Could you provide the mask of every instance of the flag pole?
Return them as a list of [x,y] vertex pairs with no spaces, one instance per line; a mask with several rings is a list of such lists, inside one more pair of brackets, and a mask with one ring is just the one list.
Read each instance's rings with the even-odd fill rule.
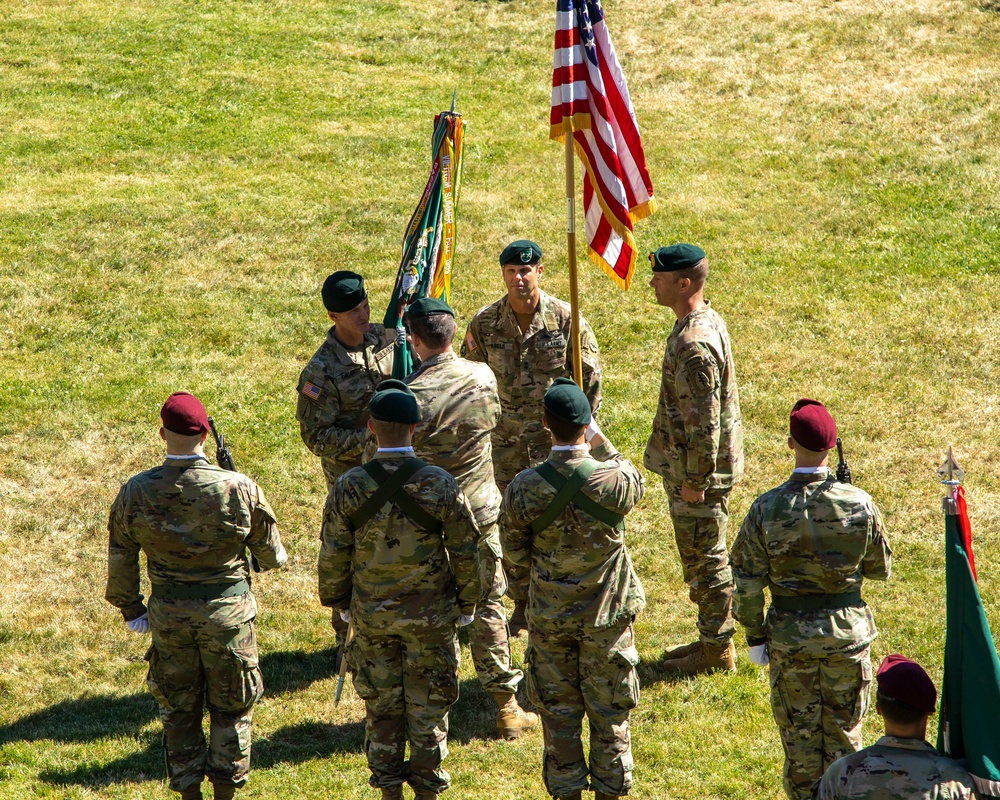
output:
[[570,345],[572,353],[573,377],[576,383],[583,389],[582,360],[580,341],[580,318],[577,267],[575,217],[575,164],[572,130],[564,130],[566,171],[567,229],[569,279],[570,283],[571,327],[571,340]]

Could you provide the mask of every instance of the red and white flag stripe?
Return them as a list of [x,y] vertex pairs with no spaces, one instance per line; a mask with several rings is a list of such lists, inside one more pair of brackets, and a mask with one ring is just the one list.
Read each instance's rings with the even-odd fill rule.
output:
[[612,45],[599,0],[558,0],[551,110],[551,137],[561,141],[566,133],[573,133],[575,150],[585,165],[584,192],[585,224],[590,256],[623,288],[629,288],[636,265],[636,248],[632,232],[634,222],[655,212],[656,205],[636,119],[624,76]]

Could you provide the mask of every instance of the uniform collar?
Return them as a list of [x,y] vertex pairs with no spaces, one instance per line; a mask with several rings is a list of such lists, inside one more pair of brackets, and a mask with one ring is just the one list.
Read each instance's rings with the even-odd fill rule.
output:
[[922,739],[912,738],[905,738],[887,735],[883,735],[876,743],[877,746],[883,746],[911,750],[937,752],[929,743]]
[[549,455],[549,460],[554,462],[567,463],[584,461],[591,456],[589,450],[550,450]]
[[208,465],[209,462],[206,456],[201,455],[196,458],[177,458],[167,455],[164,462],[164,466],[173,467],[186,467]]
[[504,296],[501,300],[501,309],[497,319],[497,327],[506,330],[522,340],[528,338],[541,330],[551,331],[559,328],[551,299],[545,292],[540,290],[540,300],[528,329],[522,335],[508,297]]
[[819,472],[810,472],[806,473],[796,472],[792,472],[789,480],[793,482],[805,484],[820,482],[825,481],[830,478],[831,472],[828,467],[824,470]]
[[331,326],[328,331],[327,339],[327,343],[333,351],[337,359],[343,364],[348,365],[352,365],[357,363],[352,356],[359,356],[363,358],[363,351],[377,344],[378,340],[374,325],[373,324],[365,335],[361,349],[357,351],[349,351],[336,337],[334,333],[335,326]]
[[453,350],[433,356],[422,362],[420,366],[411,376],[412,377],[430,367],[455,360],[457,357]]

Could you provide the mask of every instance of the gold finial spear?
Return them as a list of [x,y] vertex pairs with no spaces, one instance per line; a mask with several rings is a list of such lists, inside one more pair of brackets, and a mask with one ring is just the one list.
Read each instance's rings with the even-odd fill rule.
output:
[[954,457],[952,446],[949,446],[948,455],[945,461],[936,472],[942,478],[941,483],[945,485],[945,496],[942,502],[944,514],[957,514],[956,494],[965,473],[960,467]]

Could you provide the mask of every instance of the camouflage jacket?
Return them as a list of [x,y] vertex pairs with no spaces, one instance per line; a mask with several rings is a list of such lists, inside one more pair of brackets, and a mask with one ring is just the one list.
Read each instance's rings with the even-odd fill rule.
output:
[[[529,526],[548,509],[557,492],[535,469],[527,469],[516,476],[504,494],[500,518],[501,539],[505,555],[512,563],[531,568],[527,616],[531,629],[557,631],[607,628],[631,618],[645,607],[644,592],[628,553],[622,531],[596,519],[571,503],[547,529],[534,536]],[[606,441],[589,455],[580,450],[552,451],[548,463],[566,478],[589,457],[603,462],[583,485],[582,492],[608,510],[625,515],[637,504],[644,492],[644,481],[638,470]]]
[[367,404],[379,383],[391,376],[393,364],[393,334],[380,325],[372,324],[365,338],[363,348],[348,350],[337,339],[331,326],[326,339],[303,370],[299,378],[296,417],[299,421],[301,436],[307,447],[320,458],[329,487],[349,468],[360,465],[368,417]]
[[[432,533],[419,528],[393,504],[386,503],[355,532],[350,525],[349,519],[377,489],[377,484],[362,467],[351,469],[338,479],[328,497],[324,514],[319,562],[319,593],[322,604],[336,609],[350,608],[355,625],[387,633],[419,626],[437,627],[451,623],[461,614],[472,615],[480,592],[477,568],[478,530],[472,512],[455,479],[436,466],[425,466],[408,479],[402,488],[429,514],[443,523],[441,533]],[[376,458],[390,474],[409,456],[400,453],[376,453]]]
[[839,759],[830,766],[813,790],[813,797],[822,800],[966,800],[976,797],[973,779],[965,767],[955,760],[941,755],[924,740],[883,736],[873,745]]
[[[264,571],[284,564],[288,558],[280,539],[275,516],[262,491],[249,477],[210,464],[205,458],[177,459],[168,456],[162,465],[134,476],[123,485],[110,509],[106,600],[121,611],[126,620],[136,619],[146,611],[140,591],[139,551],[146,552],[148,577],[153,584],[233,584],[250,576],[248,548]],[[171,610],[223,627],[236,627],[256,616],[256,605],[252,594],[208,601],[172,601],[166,604],[154,596],[150,602],[150,620],[154,625]]]
[[671,484],[695,490],[727,489],[738,483],[743,474],[743,432],[736,376],[731,345],[725,322],[707,305],[677,321],[668,339],[663,362],[659,402],[644,457],[644,465]]
[[413,437],[413,446],[418,457],[445,470],[455,478],[469,502],[481,531],[494,522],[498,516],[501,497],[495,483],[490,434],[500,418],[500,405],[495,377],[488,367],[458,358],[452,351],[431,357],[405,379],[418,400],[421,418]]
[[[541,423],[544,393],[557,377],[573,378],[571,338],[571,310],[569,305],[542,292],[539,305],[529,329],[522,335],[507,296],[479,310],[471,322],[461,348],[461,354],[465,359],[487,363],[496,376],[503,416],[492,434],[497,481],[506,485],[520,470],[545,461],[552,441]],[[583,370],[583,389],[596,413],[601,401],[601,370],[598,343],[586,320],[581,320],[581,355]]]
[[891,570],[891,552],[883,527],[880,513],[869,494],[849,484],[837,482],[829,470],[811,474],[793,473],[788,481],[755,499],[729,552],[735,579],[734,616],[746,627],[748,643],[757,644],[767,640],[769,648],[791,655],[819,656],[835,652],[853,652],[869,644],[877,635],[871,611],[865,604],[819,611],[785,611],[770,607],[765,621],[763,589],[768,588],[773,596],[838,595],[860,589],[864,579],[887,580]]

